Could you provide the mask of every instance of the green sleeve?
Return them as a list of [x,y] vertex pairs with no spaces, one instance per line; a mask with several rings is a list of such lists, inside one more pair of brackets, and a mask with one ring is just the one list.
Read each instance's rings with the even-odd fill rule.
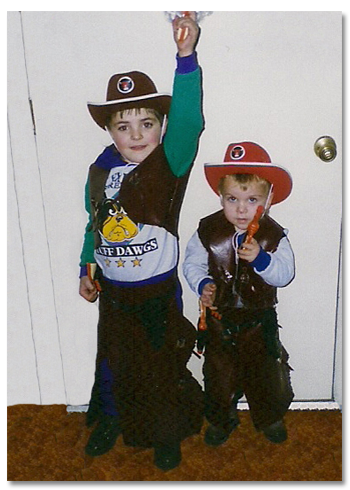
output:
[[167,130],[164,140],[164,150],[172,171],[177,177],[181,177],[187,172],[195,157],[197,150],[200,135],[204,127],[204,121],[202,113],[202,84],[200,67],[199,66],[196,70],[186,74],[175,74],[173,89],[172,99]]
[[89,178],[85,187],[85,208],[88,213],[89,217],[87,225],[86,225],[84,238],[83,245],[80,258],[80,267],[84,266],[88,263],[95,263],[94,252],[94,234],[92,226],[92,218],[90,208]]

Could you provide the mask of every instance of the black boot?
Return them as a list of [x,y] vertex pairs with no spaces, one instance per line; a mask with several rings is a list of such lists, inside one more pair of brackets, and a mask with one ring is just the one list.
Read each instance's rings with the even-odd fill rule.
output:
[[263,429],[263,432],[265,436],[269,441],[277,444],[280,443],[284,442],[287,438],[288,437],[286,428],[282,420],[274,423],[267,427],[268,428]]
[[87,455],[92,456],[98,456],[107,453],[111,449],[112,449],[117,439],[121,432],[121,429],[119,425],[118,417],[104,414],[100,419],[97,426],[93,431],[86,446],[85,451]]
[[237,411],[231,411],[231,418],[227,428],[221,427],[219,426],[209,425],[205,433],[204,440],[207,445],[214,446],[218,446],[222,444],[227,441],[231,433],[237,428],[240,423]]
[[159,445],[155,446],[154,453],[154,464],[160,469],[164,471],[170,470],[176,467],[180,464],[181,460],[181,447],[180,443],[174,443],[167,445]]

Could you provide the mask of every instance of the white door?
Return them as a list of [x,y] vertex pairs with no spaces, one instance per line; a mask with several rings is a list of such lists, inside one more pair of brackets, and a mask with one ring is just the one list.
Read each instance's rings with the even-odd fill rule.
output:
[[[175,51],[170,26],[162,12],[9,12],[8,20],[9,221],[8,262],[9,304],[8,315],[9,403],[65,403],[74,405],[87,403],[93,378],[96,343],[97,306],[88,304],[78,296],[78,263],[86,217],[83,196],[88,166],[109,142],[108,136],[94,124],[86,110],[86,102],[103,100],[109,75],[135,69],[148,73],[155,81],[159,91],[171,91]],[[341,220],[341,199],[342,17],[340,12],[216,12],[203,20],[198,52],[203,73],[205,129],[181,214],[181,255],[200,218],[218,209],[219,202],[205,181],[202,163],[222,161],[228,143],[250,140],[260,144],[269,152],[272,161],[288,168],[295,180],[291,198],[272,209],[271,216],[286,227],[295,252],[297,270],[294,282],[279,292],[278,312],[282,339],[290,355],[293,386],[297,400],[333,400],[335,369],[336,329]],[[338,155],[331,163],[323,163],[313,152],[314,141],[322,135],[330,135],[336,140]],[[198,312],[197,300],[183,281],[186,315],[196,324]],[[190,368],[201,381],[201,361],[193,358]]]

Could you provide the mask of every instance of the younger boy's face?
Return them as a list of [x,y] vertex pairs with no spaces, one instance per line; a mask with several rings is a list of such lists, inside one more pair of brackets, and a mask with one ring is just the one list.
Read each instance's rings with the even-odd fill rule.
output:
[[262,185],[258,183],[253,182],[245,185],[246,190],[244,190],[235,182],[229,179],[226,179],[221,196],[221,201],[226,219],[235,226],[236,231],[246,231],[250,222],[253,218],[259,205],[269,207],[272,197],[269,198],[269,203],[266,203],[267,199],[267,196]]
[[109,131],[114,142],[123,158],[127,162],[136,163],[140,163],[160,144],[161,126],[157,117],[143,108],[139,112],[134,110],[123,112],[123,118],[119,112],[114,115],[109,126]]

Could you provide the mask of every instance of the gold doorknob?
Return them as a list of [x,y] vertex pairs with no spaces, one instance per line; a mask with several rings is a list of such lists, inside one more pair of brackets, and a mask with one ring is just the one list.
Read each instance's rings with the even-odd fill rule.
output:
[[334,160],[337,154],[336,144],[333,138],[329,136],[322,136],[315,141],[314,148],[315,153],[323,162],[330,162]]

